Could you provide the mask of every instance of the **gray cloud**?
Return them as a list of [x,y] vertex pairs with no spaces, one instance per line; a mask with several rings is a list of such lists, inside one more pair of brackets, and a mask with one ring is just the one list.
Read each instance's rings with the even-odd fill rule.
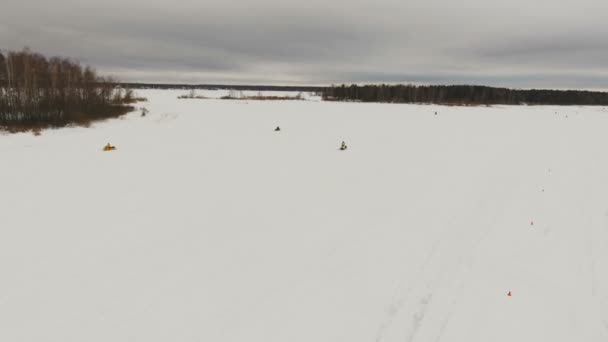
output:
[[604,38],[608,33],[608,23],[602,17],[608,8],[608,3],[592,0],[513,0],[508,2],[488,0],[380,0],[361,2],[346,1],[236,0],[231,1],[207,0],[158,1],[134,0],[79,1],[5,0],[0,11],[0,49],[21,49],[24,45],[48,55],[70,56],[127,81],[201,83],[233,83],[322,84],[348,82],[470,83],[517,87],[588,88],[608,88],[608,45]]

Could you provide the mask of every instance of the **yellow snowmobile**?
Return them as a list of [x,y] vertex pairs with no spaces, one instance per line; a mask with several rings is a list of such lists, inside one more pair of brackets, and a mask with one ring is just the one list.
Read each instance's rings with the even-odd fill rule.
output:
[[103,151],[109,151],[116,150],[116,147],[112,145],[109,143],[108,143],[104,146]]

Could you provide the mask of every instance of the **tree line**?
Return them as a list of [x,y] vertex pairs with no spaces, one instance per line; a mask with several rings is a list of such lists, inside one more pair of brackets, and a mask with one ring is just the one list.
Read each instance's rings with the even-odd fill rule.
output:
[[558,90],[525,90],[479,86],[459,85],[447,86],[437,85],[427,86],[405,85],[349,85],[333,86],[323,89],[323,100],[336,101],[381,102],[402,103],[426,103],[464,105],[492,105],[496,104],[513,105],[527,104],[532,105],[608,105],[608,93],[587,91],[569,90],[564,91]]
[[324,87],[312,86],[283,86],[261,85],[240,85],[232,84],[234,85],[224,84],[220,85],[208,84],[163,84],[159,83],[155,84],[149,83],[118,83],[119,85],[133,89],[173,89],[188,90],[195,89],[220,90],[257,91],[265,91],[306,92],[321,93],[324,89]]
[[132,91],[115,87],[116,81],[109,78],[101,77],[89,66],[83,66],[71,59],[58,57],[47,58],[41,54],[26,49],[16,52],[0,53],[0,125],[5,127],[18,126],[30,127],[63,126],[71,123],[86,124],[93,120],[122,115],[134,108],[123,105],[133,101]]

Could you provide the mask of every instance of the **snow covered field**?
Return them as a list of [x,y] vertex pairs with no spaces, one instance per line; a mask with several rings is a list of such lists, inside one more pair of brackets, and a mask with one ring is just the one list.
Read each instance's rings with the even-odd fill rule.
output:
[[[94,124],[92,128],[71,128],[46,131],[38,138],[30,133],[0,136],[0,341],[114,342],[139,341],[271,342],[508,341],[608,341],[608,109],[597,107],[448,107],[424,105],[329,103],[310,101],[177,100],[188,91],[138,91],[149,99],[147,117],[132,113],[122,118]],[[101,149],[108,141],[118,150],[102,153]],[[349,145],[348,151],[337,151],[342,139]]]

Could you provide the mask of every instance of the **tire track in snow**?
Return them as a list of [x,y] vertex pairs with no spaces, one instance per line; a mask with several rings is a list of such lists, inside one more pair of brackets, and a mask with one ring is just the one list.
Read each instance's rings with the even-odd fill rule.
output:
[[[408,296],[402,297],[399,294],[400,290],[405,284],[406,275],[403,275],[398,283],[392,299],[386,311],[386,317],[381,324],[376,335],[375,341],[379,342],[383,340],[386,330],[390,328],[395,318],[400,312],[405,304]],[[418,270],[414,279],[421,279],[422,274],[429,264],[436,251],[438,246],[442,239],[436,240],[432,247],[423,264]],[[405,292],[409,294],[417,283],[412,283]]]
[[[463,241],[457,253],[459,257],[448,255],[444,257],[438,256],[437,251],[445,248],[439,248],[440,245],[451,245],[454,239],[448,238],[449,234],[443,234],[435,243],[426,260],[415,278],[420,280],[410,285],[401,297],[397,294],[387,310],[387,317],[381,325],[377,333],[376,342],[381,342],[399,314],[401,313],[408,302],[414,302],[407,307],[417,306],[412,316],[412,323],[408,334],[407,341],[411,342],[415,341],[417,334],[422,327],[433,298],[435,292],[442,289],[437,287],[443,283],[441,279],[447,276],[453,271],[462,269],[464,265],[471,263],[471,259],[480,244],[493,230],[491,227],[495,227],[496,215],[491,215],[495,219],[487,225],[480,224],[478,230],[473,235],[477,235],[482,234],[477,238],[473,239],[473,243],[467,243],[468,239]],[[467,272],[458,272],[457,275],[456,282],[462,284],[459,288],[463,286],[464,282],[463,278]],[[447,226],[444,232],[450,231],[450,227],[457,226],[461,226],[458,224]],[[440,266],[446,263],[451,266]],[[426,282],[423,280],[431,278]],[[455,260],[453,263],[449,260]]]
[[424,319],[429,305],[432,298],[432,294],[428,294],[421,299],[419,303],[419,310],[417,310],[413,317],[413,328],[407,340],[408,342],[412,342],[416,336],[419,330],[422,325]]
[[[452,312],[450,312],[444,319],[441,325],[441,327],[437,336],[435,340],[435,342],[439,342],[443,336],[445,332],[445,330],[448,324],[452,314]],[[453,306],[454,302],[452,302],[450,306]]]
[[[467,274],[471,273],[472,259],[482,242],[495,230],[498,220],[505,208],[504,202],[515,200],[512,195],[517,189],[511,185],[503,188],[492,189],[487,192],[504,191],[512,196],[489,196],[481,194],[480,198],[502,198],[501,203],[492,203],[490,208],[486,207],[487,203],[482,200],[480,207],[472,211],[484,211],[490,209],[491,213],[485,216],[489,223],[482,219],[473,225],[471,221],[465,222],[470,216],[452,217],[452,223],[447,225],[439,236],[413,279],[417,279],[407,289],[403,290],[407,277],[402,276],[394,296],[386,311],[386,317],[379,326],[375,341],[380,342],[384,340],[387,333],[408,303],[413,303],[407,307],[417,306],[413,313],[410,330],[406,341],[411,342],[415,341],[420,329],[423,327],[424,321],[436,292],[447,289],[439,287],[445,282],[445,278],[455,273],[455,277],[449,278],[458,285],[454,287],[460,290],[464,286]],[[457,239],[463,233],[452,227],[466,227],[471,225],[479,227],[460,240]],[[448,323],[451,312],[442,319],[443,323],[436,340],[441,338]],[[437,251],[455,249],[455,253],[449,253],[443,256],[439,255]],[[454,241],[458,241],[458,246],[454,249]],[[450,308],[455,304],[454,300],[449,304]],[[467,266],[467,270],[462,269]],[[402,295],[398,293],[403,291]]]

